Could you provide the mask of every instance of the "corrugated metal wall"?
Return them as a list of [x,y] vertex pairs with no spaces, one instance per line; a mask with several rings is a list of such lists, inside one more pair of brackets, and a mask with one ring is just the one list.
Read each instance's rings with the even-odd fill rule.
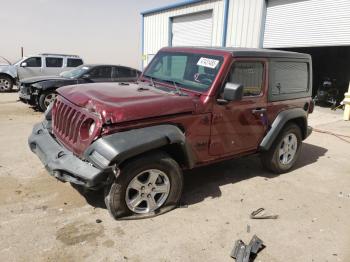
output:
[[265,18],[265,0],[230,0],[229,7],[229,12],[227,34],[226,46],[237,47],[246,47],[257,48],[262,46],[263,22]]
[[269,0],[267,9],[264,42],[264,47],[272,48],[285,47],[327,46],[331,46],[350,45],[350,0]]
[[169,45],[169,19],[172,17],[210,10],[214,11],[213,12],[212,46],[220,46],[222,40],[224,8],[224,2],[221,0],[213,0],[209,1],[205,1],[196,4],[188,5],[173,9],[147,15],[144,16],[144,54],[146,59],[144,61],[144,66],[148,63],[151,57],[161,48]]

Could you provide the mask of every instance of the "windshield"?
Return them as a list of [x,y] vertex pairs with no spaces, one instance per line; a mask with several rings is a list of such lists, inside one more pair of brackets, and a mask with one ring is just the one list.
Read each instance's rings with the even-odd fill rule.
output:
[[59,75],[65,78],[77,78],[81,76],[89,70],[90,68],[86,66],[80,66],[72,70],[63,72]]
[[146,70],[144,74],[145,77],[150,77],[156,80],[174,83],[179,87],[184,87],[184,88],[196,91],[203,92],[207,91],[212,84],[223,62],[223,57],[204,54],[183,53],[177,52],[159,52],[156,56]]

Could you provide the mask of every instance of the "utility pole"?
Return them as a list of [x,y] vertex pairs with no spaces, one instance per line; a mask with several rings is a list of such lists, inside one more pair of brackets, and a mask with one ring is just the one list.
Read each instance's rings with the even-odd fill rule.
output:
[[24,49],[25,48],[21,47],[21,56],[23,59],[24,55]]

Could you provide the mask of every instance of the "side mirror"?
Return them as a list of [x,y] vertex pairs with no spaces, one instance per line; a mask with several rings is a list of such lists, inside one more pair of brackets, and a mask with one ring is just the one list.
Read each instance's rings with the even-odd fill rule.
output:
[[27,67],[27,63],[26,62],[22,62],[20,66],[23,67]]
[[238,101],[242,99],[243,95],[243,86],[242,84],[232,83],[228,83],[230,82],[226,83],[224,88],[223,99],[218,99],[217,101],[221,104],[226,104],[229,102],[234,101]]

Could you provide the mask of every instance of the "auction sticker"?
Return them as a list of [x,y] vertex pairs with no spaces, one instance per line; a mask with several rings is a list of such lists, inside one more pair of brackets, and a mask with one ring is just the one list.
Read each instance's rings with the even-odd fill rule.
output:
[[198,60],[197,65],[200,66],[206,67],[214,69],[219,64],[219,60],[211,59],[203,57],[202,57]]

